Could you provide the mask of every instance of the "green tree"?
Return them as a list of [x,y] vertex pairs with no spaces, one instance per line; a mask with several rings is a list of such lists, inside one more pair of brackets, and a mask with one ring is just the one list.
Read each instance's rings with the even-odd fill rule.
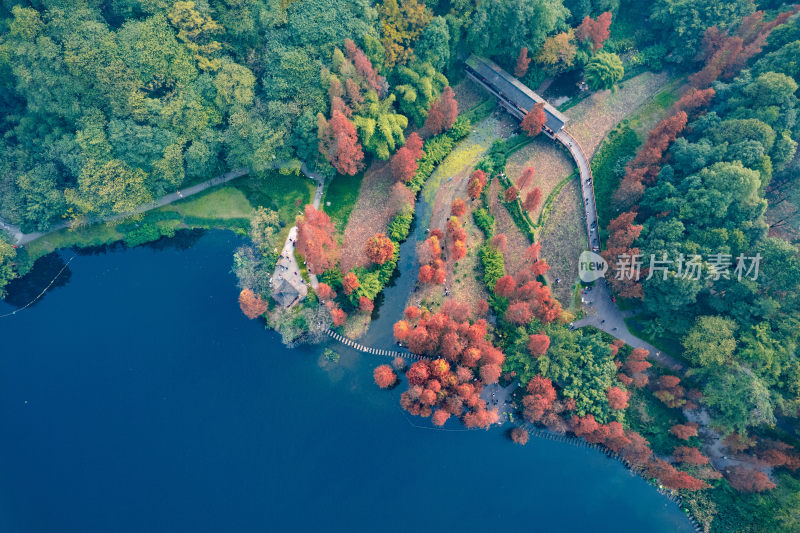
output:
[[736,325],[733,320],[719,316],[702,316],[697,318],[695,324],[684,338],[683,343],[685,354],[693,364],[703,367],[711,367],[730,363],[736,347],[736,341],[734,335]]
[[624,69],[621,61],[618,55],[604,51],[600,51],[588,62],[585,68],[585,78],[588,85],[591,90],[600,90],[613,88],[617,82],[621,80],[624,74]]

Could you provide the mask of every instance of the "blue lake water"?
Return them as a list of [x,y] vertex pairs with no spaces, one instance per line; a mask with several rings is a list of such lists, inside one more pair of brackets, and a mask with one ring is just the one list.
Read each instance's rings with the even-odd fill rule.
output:
[[[1,533],[76,532],[446,531],[513,530],[525,531],[676,532],[693,530],[683,514],[649,485],[597,451],[535,438],[524,448],[512,444],[501,430],[439,431],[405,415],[398,406],[399,391],[379,391],[372,382],[371,371],[382,359],[345,350],[338,365],[324,365],[319,347],[288,350],[258,321],[249,321],[239,312],[230,255],[240,240],[228,233],[213,232],[142,247],[78,256],[70,265],[66,280],[28,310],[0,321],[0,529]],[[53,256],[13,289],[11,299],[15,303],[40,290],[61,266]],[[0,302],[0,315],[15,307]],[[65,250],[61,262],[76,254]]]

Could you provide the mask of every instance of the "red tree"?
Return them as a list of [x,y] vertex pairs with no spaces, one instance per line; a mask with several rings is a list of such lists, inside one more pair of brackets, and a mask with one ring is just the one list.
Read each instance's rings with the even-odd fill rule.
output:
[[516,325],[524,325],[530,322],[533,316],[533,314],[528,303],[524,302],[516,302],[509,306],[504,315],[504,319],[509,322]]
[[695,447],[680,446],[673,449],[673,457],[675,461],[698,466],[710,463],[709,459],[701,453],[699,449]]
[[245,288],[240,292],[239,299],[240,308],[245,315],[252,320],[264,314],[268,309],[268,302],[262,299],[260,295],[255,295],[251,289]]
[[535,375],[529,382],[527,386],[527,395],[523,396],[523,415],[525,419],[531,422],[540,422],[547,412],[551,410],[556,398],[556,393],[551,381],[549,378],[545,378],[539,375]]
[[637,432],[631,432],[627,435],[631,442],[620,450],[621,457],[635,466],[643,465],[648,461],[652,454],[648,441]]
[[328,215],[321,211],[316,210],[311,204],[305,206],[304,215],[296,218],[297,233],[296,248],[299,253],[304,256],[310,273],[317,275],[330,268],[335,264],[338,257],[338,244],[335,238],[335,228]]
[[411,151],[404,146],[399,149],[394,155],[391,160],[391,169],[393,177],[398,181],[407,182],[411,181],[418,167],[417,161]]
[[449,85],[443,89],[440,99],[440,104],[445,126],[445,130],[449,129],[454,123],[458,115],[458,104],[455,98],[455,94],[451,87]]
[[533,357],[538,357],[545,354],[550,344],[550,337],[543,333],[538,334],[530,334],[527,346],[529,351]]
[[402,320],[394,324],[393,329],[395,339],[402,342],[406,340],[411,330],[411,326],[406,321]]
[[541,243],[534,243],[528,247],[525,252],[525,256],[526,260],[530,262],[534,262],[538,260],[541,250]]
[[335,306],[331,311],[334,326],[340,326],[344,324],[348,315],[341,309]]
[[544,112],[544,103],[536,103],[533,107],[524,117],[520,125],[522,130],[530,137],[534,137],[541,132],[546,122],[546,116]]
[[319,299],[323,301],[329,300],[335,297],[335,293],[330,286],[324,283],[319,283],[316,289],[316,292]]
[[394,244],[384,233],[377,234],[367,241],[365,248],[365,252],[369,260],[376,264],[382,265],[393,257],[395,249]]
[[365,296],[361,296],[359,299],[359,311],[365,314],[371,314],[374,308],[374,304],[372,300],[371,300]]
[[326,121],[320,114],[318,122],[319,150],[340,174],[355,175],[363,166],[364,153],[358,139],[356,128],[340,110],[333,110],[330,121]]
[[466,212],[466,205],[463,199],[457,197],[451,204],[451,215],[458,217],[463,216]]
[[406,373],[406,377],[411,385],[424,385],[430,376],[430,370],[426,361],[415,361]]
[[754,469],[742,466],[735,466],[730,468],[726,476],[731,485],[737,490],[741,492],[761,492],[775,488],[776,484],[771,481],[768,476],[759,470]]
[[342,282],[344,293],[347,295],[349,295],[360,286],[357,276],[353,272],[349,272],[344,275]]
[[630,393],[613,385],[607,391],[607,395],[609,407],[612,409],[618,410],[627,408],[630,395]]
[[535,174],[533,167],[527,167],[523,172],[517,181],[517,184],[520,190],[522,190],[528,187],[533,183],[533,179]]
[[678,438],[683,440],[687,440],[698,435],[698,425],[695,423],[689,423],[687,424],[677,424],[672,426],[669,431],[672,434]]
[[485,172],[481,170],[476,170],[471,174],[470,179],[468,183],[468,194],[471,199],[477,199],[481,195],[483,188],[487,182],[487,178]]
[[405,317],[409,320],[415,320],[419,318],[421,314],[420,308],[412,306],[407,306],[404,312]]
[[518,197],[519,193],[517,187],[512,185],[504,191],[504,200],[507,202],[511,202],[515,201]]
[[587,40],[592,43],[593,52],[599,50],[602,46],[604,41],[608,39],[610,35],[610,26],[613,14],[609,11],[598,16],[594,21],[588,16],[584,17],[583,21],[578,27],[576,33],[578,40],[582,41]]
[[433,280],[434,270],[431,266],[426,264],[420,267],[418,277],[418,281],[425,284],[429,283]]
[[373,373],[375,383],[381,388],[386,388],[390,387],[396,383],[397,377],[391,366],[384,364],[376,367]]
[[446,410],[442,409],[438,409],[434,411],[431,419],[433,424],[436,426],[443,426],[448,419],[452,415]]
[[490,246],[501,253],[505,253],[507,246],[507,239],[506,235],[501,233],[494,236],[490,241]]
[[417,132],[413,132],[407,137],[404,147],[409,149],[416,159],[422,158],[423,152],[423,140]]
[[381,95],[385,90],[385,80],[379,75],[378,75],[371,62],[363,51],[357,47],[353,41],[349,39],[344,40],[346,54],[355,67],[356,71],[368,85],[372,89]]
[[517,78],[522,78],[528,71],[529,65],[532,59],[528,57],[528,51],[527,47],[522,47],[518,56],[515,67],[514,74]]
[[539,206],[541,202],[542,193],[540,188],[536,187],[529,192],[526,196],[525,200],[522,205],[524,209],[530,212],[536,210]]
[[526,445],[529,439],[529,435],[528,431],[520,427],[516,427],[511,430],[511,438],[514,443],[521,445]]
[[487,385],[497,383],[502,372],[500,365],[494,364],[487,364],[480,367],[480,373],[479,371],[483,383]]

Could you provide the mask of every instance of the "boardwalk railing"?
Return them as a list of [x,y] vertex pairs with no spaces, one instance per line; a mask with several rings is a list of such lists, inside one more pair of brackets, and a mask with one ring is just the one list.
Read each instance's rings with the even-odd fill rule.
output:
[[411,360],[430,359],[427,357],[411,353],[407,351],[398,351],[374,348],[366,346],[334,331],[329,329],[328,331],[328,335],[339,342],[357,351],[370,354],[389,357],[400,357]]

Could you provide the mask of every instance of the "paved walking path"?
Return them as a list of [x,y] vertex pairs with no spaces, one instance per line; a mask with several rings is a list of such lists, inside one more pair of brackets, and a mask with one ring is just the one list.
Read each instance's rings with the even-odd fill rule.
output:
[[[232,180],[249,174],[250,170],[242,168],[227,173],[190,187],[166,195],[154,202],[141,205],[132,212],[110,216],[91,222],[94,223],[121,220],[130,216],[143,213],[147,211],[168,205],[174,202],[194,195],[204,191],[208,188],[226,183]],[[20,228],[0,220],[0,229],[4,229],[12,235],[16,244],[21,246],[39,238],[69,227],[71,223],[62,223],[45,232],[23,233]]]
[[587,241],[591,250],[596,251],[600,251],[600,244],[599,231],[591,168],[588,160],[584,152],[577,141],[565,130],[561,130],[555,135],[555,139],[564,145],[569,151],[575,161],[580,173],[581,190],[584,203],[585,221],[587,233]]

